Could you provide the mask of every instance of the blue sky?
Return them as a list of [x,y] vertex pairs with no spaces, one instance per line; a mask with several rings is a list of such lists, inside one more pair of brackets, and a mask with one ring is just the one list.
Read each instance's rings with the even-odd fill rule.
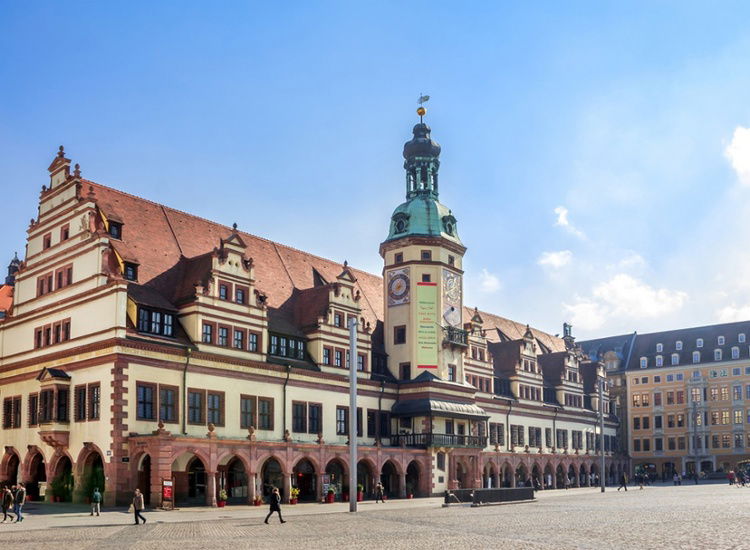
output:
[[356,2],[216,3],[180,2],[0,2],[0,161],[3,166],[0,259],[23,251],[25,232],[57,146],[62,144],[87,178],[269,238],[374,272],[382,270],[377,246],[387,235],[389,214],[404,198],[401,146],[409,138],[419,92],[430,93],[428,121],[442,146],[441,201],[454,210],[466,246],[466,303],[557,333],[566,319],[580,338],[632,331],[640,332],[750,318],[750,253],[746,244],[750,228],[750,52],[749,4],[740,2],[557,3]]

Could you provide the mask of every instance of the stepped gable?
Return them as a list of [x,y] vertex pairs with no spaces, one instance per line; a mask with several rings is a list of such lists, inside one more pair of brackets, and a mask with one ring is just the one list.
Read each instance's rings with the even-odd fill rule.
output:
[[[201,279],[210,257],[210,252],[232,233],[232,228],[191,215],[87,180],[86,185],[92,187],[95,200],[106,216],[110,213],[124,224],[122,241],[112,240],[119,254],[139,263],[139,278],[144,285],[156,286],[169,300],[181,300],[192,294],[194,283]],[[334,281],[341,270],[341,264],[243,232],[237,231],[247,246],[247,256],[253,259],[256,288],[267,295],[268,307],[276,310],[290,322],[294,317],[294,291],[315,287],[314,269],[329,281]],[[353,268],[357,281],[354,286],[362,293],[362,314],[373,326],[383,317],[382,278]]]

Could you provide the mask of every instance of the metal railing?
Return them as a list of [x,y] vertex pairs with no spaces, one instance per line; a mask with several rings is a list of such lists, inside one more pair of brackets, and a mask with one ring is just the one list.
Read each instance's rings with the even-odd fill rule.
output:
[[464,447],[483,448],[487,446],[487,437],[483,436],[460,435],[454,434],[436,434],[423,433],[419,434],[409,434],[391,435],[390,440],[391,446],[400,446],[425,448],[432,447]]
[[459,328],[448,326],[444,328],[444,341],[450,344],[455,345],[464,346],[468,346],[468,331]]

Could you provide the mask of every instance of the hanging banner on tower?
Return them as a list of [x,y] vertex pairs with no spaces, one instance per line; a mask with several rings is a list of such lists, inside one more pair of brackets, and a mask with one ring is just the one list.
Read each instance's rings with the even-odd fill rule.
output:
[[417,282],[417,368],[438,368],[439,329],[438,316],[438,307],[437,282]]

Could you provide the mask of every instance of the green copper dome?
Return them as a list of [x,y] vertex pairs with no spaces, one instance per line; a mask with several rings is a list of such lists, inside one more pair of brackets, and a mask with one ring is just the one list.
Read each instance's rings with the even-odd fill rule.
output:
[[441,237],[456,243],[462,245],[457,233],[456,220],[449,209],[438,201],[438,178],[440,146],[431,139],[429,126],[421,122],[413,127],[413,138],[404,145],[404,168],[406,172],[406,201],[395,209],[391,217],[390,230],[386,242],[410,236]]

